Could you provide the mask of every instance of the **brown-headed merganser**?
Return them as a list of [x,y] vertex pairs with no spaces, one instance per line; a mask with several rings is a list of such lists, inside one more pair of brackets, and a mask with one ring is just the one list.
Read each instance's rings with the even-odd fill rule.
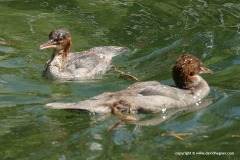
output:
[[53,52],[50,60],[48,61],[42,74],[42,76],[52,79],[59,80],[80,80],[87,79],[96,78],[104,74],[107,70],[111,68],[110,64],[113,57],[118,55],[122,53],[127,50],[125,47],[111,46],[106,46],[91,48],[90,50],[74,53],[76,54],[69,53],[70,49],[72,45],[71,36],[69,31],[65,29],[54,29],[49,35],[48,41],[41,45],[40,48],[41,49],[53,48]]
[[46,104],[46,108],[57,109],[78,109],[84,111],[95,113],[110,113],[117,109],[119,112],[124,113],[147,112],[158,112],[163,111],[167,109],[177,109],[181,108],[188,107],[195,104],[198,105],[204,97],[208,95],[210,89],[207,83],[199,74],[208,73],[213,73],[211,70],[203,66],[203,64],[197,57],[187,54],[183,54],[177,61],[175,65],[172,69],[172,74],[174,82],[175,80],[176,87],[168,86],[161,84],[156,81],[138,82],[132,85],[126,89],[116,92],[107,92],[86,100],[75,103],[52,103]]

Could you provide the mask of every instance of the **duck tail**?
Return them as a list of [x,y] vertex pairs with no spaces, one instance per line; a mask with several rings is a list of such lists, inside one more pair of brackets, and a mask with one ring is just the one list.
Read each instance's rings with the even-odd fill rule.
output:
[[45,105],[45,108],[54,109],[55,109],[78,110],[85,112],[101,114],[102,113],[111,113],[111,108],[107,105],[102,102],[104,101],[98,100],[91,99],[83,101],[76,103],[49,103]]
[[90,50],[98,53],[104,53],[104,54],[109,56],[110,59],[114,57],[123,53],[129,49],[125,47],[115,46],[103,46],[99,47],[95,47]]

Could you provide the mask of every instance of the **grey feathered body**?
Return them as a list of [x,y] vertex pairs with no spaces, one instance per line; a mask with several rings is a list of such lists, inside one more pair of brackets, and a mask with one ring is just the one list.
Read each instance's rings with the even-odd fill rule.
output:
[[192,105],[200,103],[203,98],[208,95],[210,89],[208,85],[205,80],[198,75],[195,75],[199,82],[196,86],[187,90],[169,86],[163,85],[156,81],[140,82],[136,83],[124,90],[116,92],[107,92],[89,99],[75,103],[50,103],[46,105],[47,108],[56,109],[77,109],[93,113],[111,113],[113,107],[117,107],[120,111],[125,113],[146,112],[159,112],[166,109],[170,108],[183,109]]
[[[96,78],[103,75],[106,71],[110,69],[111,65],[110,66],[112,58],[122,53],[127,50],[127,49],[123,47],[111,46],[104,46],[102,47],[96,47],[89,50],[75,53],[69,53],[68,55],[65,63],[63,63],[62,55],[61,54],[57,55],[52,59],[49,60],[45,66],[45,68],[42,74],[43,76],[51,79],[60,80],[82,80],[87,79]],[[65,65],[64,68],[60,66]]]

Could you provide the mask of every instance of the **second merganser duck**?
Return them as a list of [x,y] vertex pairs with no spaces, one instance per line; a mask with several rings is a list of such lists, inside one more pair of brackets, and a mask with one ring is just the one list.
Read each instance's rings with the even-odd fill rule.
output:
[[139,82],[132,85],[126,89],[121,91],[115,92],[107,92],[89,99],[75,103],[52,103],[46,104],[46,108],[57,109],[77,109],[93,113],[110,113],[117,109],[119,112],[124,113],[149,112],[159,112],[168,109],[176,109],[188,107],[195,104],[196,104],[209,94],[210,89],[207,83],[199,74],[208,73],[213,73],[211,70],[203,66],[203,64],[197,57],[187,54],[183,54],[177,61],[175,65],[172,69],[172,74],[174,82],[175,80],[176,87],[168,86],[158,83],[160,82],[155,81]]
[[107,70],[111,68],[110,64],[113,57],[118,55],[122,53],[127,50],[125,47],[112,46],[108,46],[96,47],[89,50],[80,52],[73,54],[69,52],[72,45],[71,36],[69,31],[65,29],[54,29],[49,35],[49,40],[45,43],[40,46],[41,51],[43,49],[52,48],[54,49],[50,60],[48,61],[42,74],[42,76],[52,79],[59,80],[74,81],[86,79],[96,78],[104,74]]

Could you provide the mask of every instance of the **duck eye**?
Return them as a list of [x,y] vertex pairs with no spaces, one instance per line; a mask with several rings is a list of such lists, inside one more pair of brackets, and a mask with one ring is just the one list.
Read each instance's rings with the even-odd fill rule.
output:
[[190,76],[194,76],[194,72],[190,72]]
[[60,43],[64,42],[63,41],[63,38],[59,38],[58,41]]
[[50,40],[54,43],[52,44],[57,44],[59,42],[56,40]]

